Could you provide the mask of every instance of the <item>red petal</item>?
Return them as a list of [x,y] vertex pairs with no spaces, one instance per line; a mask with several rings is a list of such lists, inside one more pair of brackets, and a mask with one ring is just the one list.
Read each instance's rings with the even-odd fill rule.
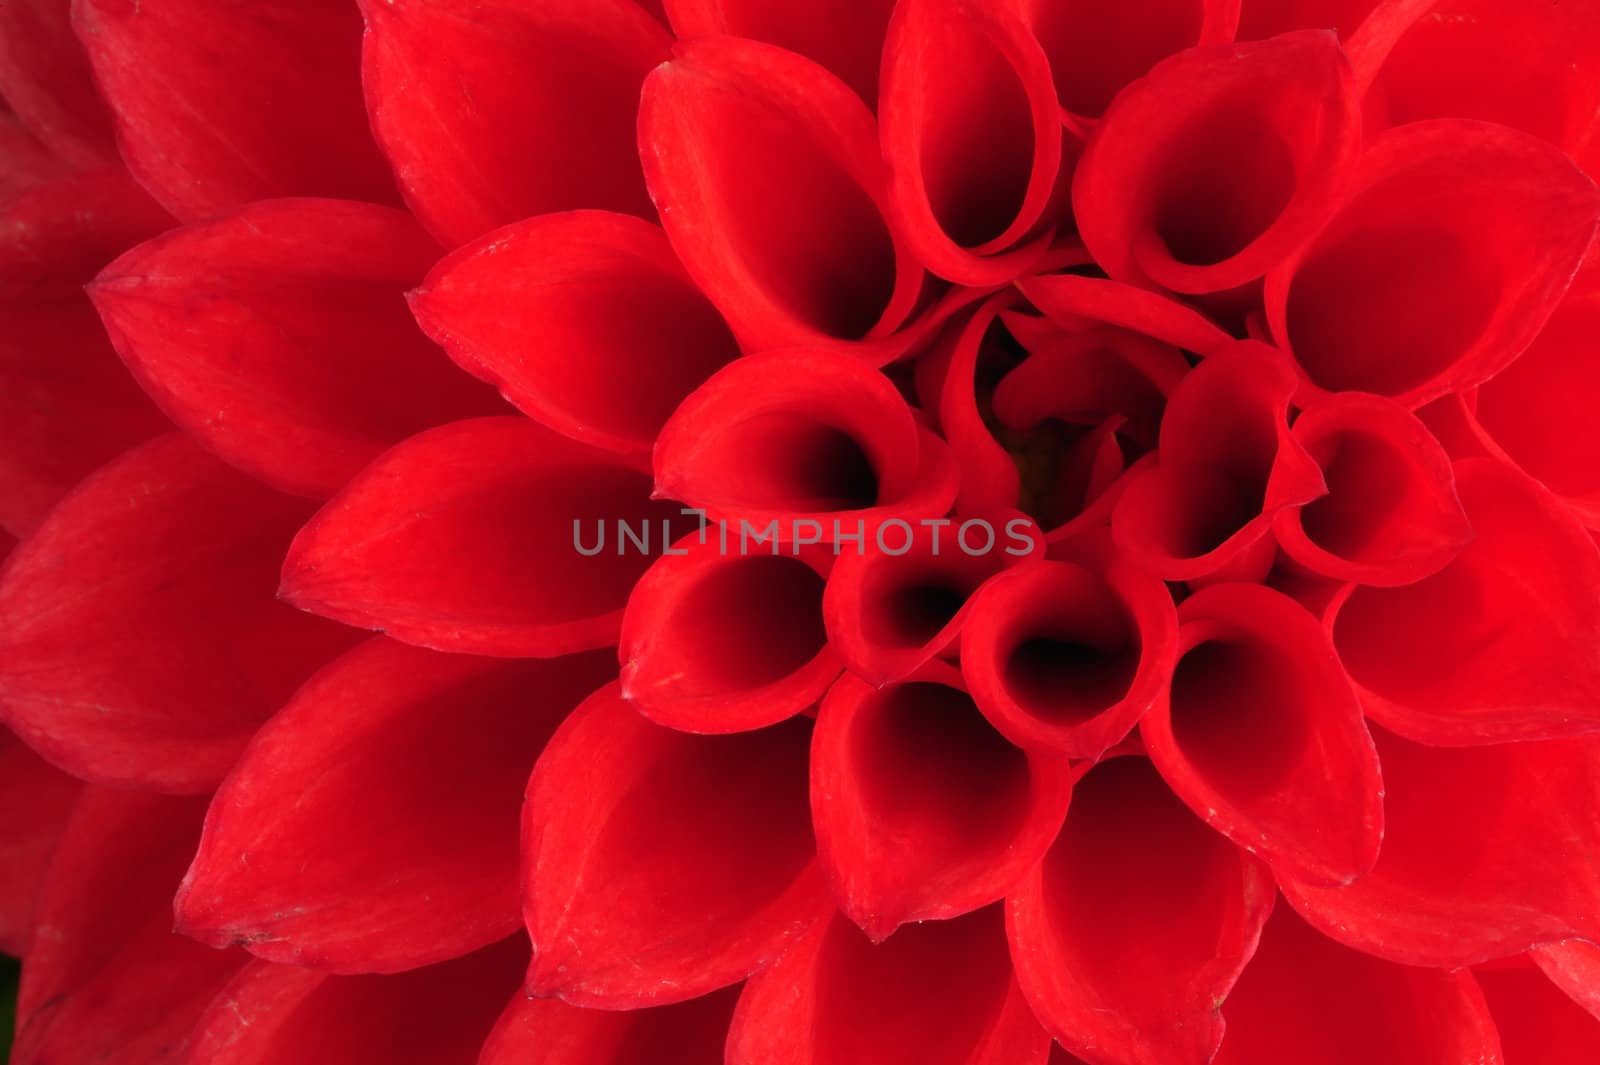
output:
[[1471,121],[1441,120],[1395,129],[1374,141],[1351,178],[1343,204],[1317,237],[1276,268],[1266,281],[1265,300],[1273,337],[1299,362],[1307,395],[1352,390],[1391,396],[1411,408],[1490,379],[1532,342],[1564,294],[1591,241],[1600,212],[1600,191],[1558,150],[1523,133]]
[[395,197],[393,180],[370,135],[356,74],[361,19],[351,6],[311,0],[269,0],[219,4],[211,0],[73,0],[73,24],[114,113],[122,156],[137,179],[171,212],[187,222],[272,196],[311,195],[391,202]]
[[1570,940],[1565,942],[1538,948],[1531,952],[1531,956],[1545,975],[1595,1018],[1600,1021],[1600,945],[1579,940]]
[[1218,1009],[1251,956],[1277,894],[1265,867],[1196,820],[1142,757],[1114,757],[1088,770],[1074,786],[1074,802],[1059,840],[1008,903],[1013,958],[1021,985],[1046,1028],[1086,1060],[1107,1065],[1181,1065],[1209,1061],[1223,1035]]
[[1004,326],[997,321],[1002,311],[1018,302],[1015,292],[1001,291],[977,307],[964,323],[959,319],[947,329],[937,348],[917,360],[917,367],[930,376],[942,368],[942,380],[928,390],[925,406],[937,405],[939,425],[959,469],[957,507],[964,513],[1000,507],[1015,507],[1022,493],[1018,465],[995,438],[980,406],[978,371],[990,369],[991,346],[1003,335]]
[[536,947],[529,989],[582,1006],[614,1009],[680,1002],[725,986],[769,965],[831,908],[816,864],[804,783],[811,724],[802,718],[754,732],[718,737],[692,736],[649,723],[622,699],[619,686],[611,684],[586,701],[557,733],[536,766],[523,810],[524,914]]
[[23,126],[15,115],[0,104],[0,200],[8,201],[34,188],[69,176],[75,171],[73,166],[51,152],[30,132]]
[[498,231],[448,256],[411,297],[418,322],[466,370],[494,384],[525,413],[569,437],[612,451],[645,453],[678,402],[740,352],[723,320],[687,278],[660,228],[635,218],[599,212],[577,212],[530,219]]
[[653,214],[639,170],[634,123],[641,84],[651,68],[667,58],[671,38],[658,22],[629,0],[359,0],[368,24],[361,65],[374,129],[393,166],[405,198],[426,227],[448,247],[456,247],[499,226],[534,215],[585,207],[649,216]]
[[26,127],[55,153],[77,165],[90,166],[116,160],[110,115],[94,84],[84,52],[74,36],[70,16],[71,0],[9,0],[0,10],[0,94]]
[[11,733],[0,730],[0,953],[23,957],[33,929],[36,904],[43,878],[82,788],[78,781],[47,764]]
[[1600,1058],[1600,1022],[1573,1001],[1536,968],[1480,970],[1475,973],[1501,1037],[1505,1065],[1587,1065]]
[[1424,743],[1463,744],[1546,738],[1600,729],[1600,551],[1575,518],[1538,485],[1497,459],[1473,459],[1455,465],[1461,501],[1472,524],[1474,539],[1444,570],[1419,583],[1393,589],[1355,588],[1334,603],[1327,620],[1346,669],[1359,690],[1366,713],[1387,727]]
[[1600,826],[1591,814],[1600,798],[1600,741],[1589,738],[1463,748],[1423,747],[1375,728],[1386,781],[1387,832],[1378,864],[1367,876],[1346,888],[1314,889],[1280,878],[1286,898],[1326,933],[1352,946],[1404,964],[1450,967],[1473,964],[1569,937],[1593,938],[1600,933],[1600,882],[1594,859],[1600,848]]
[[1084,243],[1111,277],[1193,293],[1224,292],[1261,277],[1313,231],[1328,193],[1343,176],[1360,145],[1360,117],[1353,72],[1332,34],[1305,32],[1251,44],[1209,46],[1169,58],[1119,96],[1087,148],[1074,180],[1073,203]]
[[654,722],[693,733],[723,733],[758,728],[781,721],[815,704],[842,670],[839,655],[829,647],[823,617],[824,581],[832,553],[795,550],[799,557],[745,552],[720,540],[721,529],[706,528],[702,543],[689,536],[648,570],[632,591],[624,616],[620,646],[621,680],[625,697]]
[[86,789],[69,822],[39,899],[38,932],[28,953],[17,1006],[17,1042],[12,1052],[11,1065],[44,1065],[114,1061],[121,1065],[167,1065],[184,1060],[190,1030],[212,997],[246,959],[242,952],[212,950],[172,933],[169,899],[194,844],[204,803],[94,787]]
[[639,119],[640,152],[651,194],[661,208],[664,226],[690,275],[724,315],[748,350],[880,338],[902,325],[921,291],[922,272],[894,239],[884,218],[887,179],[872,115],[850,89],[812,61],[772,46],[735,38],[705,38],[679,43],[674,59],[653,72],[645,84]]
[[1257,585],[1223,584],[1201,589],[1180,606],[1180,654],[1168,697],[1157,702],[1140,726],[1152,759],[1178,795],[1208,823],[1247,850],[1265,857],[1277,870],[1315,883],[1347,883],[1373,867],[1383,835],[1383,788],[1377,755],[1354,695],[1331,645],[1313,616],[1288,596]]
[[1238,40],[1259,40],[1295,30],[1310,29],[1334,29],[1342,40],[1348,40],[1370,12],[1379,5],[1380,0],[1242,0],[1238,32]]
[[32,531],[52,506],[83,477],[128,448],[170,427],[118,362],[82,286],[121,250],[166,228],[172,220],[122,173],[106,169],[41,186],[0,207],[0,522],[20,536]]
[[1320,465],[1330,493],[1303,506],[1280,511],[1273,528],[1285,552],[1310,570],[1327,577],[1369,585],[1388,586],[1411,584],[1440,570],[1459,554],[1474,535],[1456,493],[1449,456],[1423,423],[1390,400],[1357,393],[1341,393],[1305,412],[1295,422],[1293,434]]
[[177,894],[176,909],[179,931],[216,947],[238,944],[265,960],[345,972],[394,972],[454,958],[504,938],[518,927],[517,806],[538,753],[571,708],[615,671],[604,652],[552,660],[507,660],[436,654],[377,637],[317,673],[260,732],[213,799],[197,856]]
[[439,252],[408,215],[388,208],[345,201],[301,199],[260,202],[220,220],[178,230],[125,253],[98,276],[89,292],[124,361],[162,407],[202,444],[240,469],[289,493],[326,498],[388,446],[425,427],[494,408],[493,397],[470,383],[421,335],[408,315],[402,292],[424,274]]
[[[519,416],[470,420],[439,427],[402,442],[362,471],[299,532],[284,562],[281,595],[304,609],[436,650],[514,657],[559,655],[614,644],[627,594],[659,546],[634,551],[621,541],[622,524],[656,542],[654,534],[679,507],[650,501],[649,476],[611,455],[566,440]],[[608,527],[616,525],[616,548],[606,548]],[[590,535],[601,537],[600,549],[588,552]]]
[[1066,761],[1051,754],[1032,756],[1011,745],[985,721],[951,666],[941,664],[924,668],[905,683],[878,690],[850,675],[838,681],[819,710],[812,755],[811,800],[819,850],[842,910],[878,943],[908,922],[954,918],[999,900],[1040,859],[1061,827],[1072,788]]
[[250,736],[312,670],[354,643],[354,632],[304,616],[272,598],[279,561],[306,508],[243,477],[175,434],[149,442],[91,476],[51,514],[35,535],[14,552],[0,578],[0,707],[7,724],[50,760],[85,780],[185,793],[209,790],[232,764]]
[[1006,952],[1001,910],[996,906],[958,919],[911,925],[876,947],[843,916],[836,916],[792,951],[776,967],[750,981],[740,1001],[727,1047],[727,1065],[859,1065],[864,1062],[914,1062],[918,1065],[1045,1065],[1049,1044],[1017,988]]
[[740,988],[734,987],[676,1005],[649,1009],[614,1011],[576,1008],[554,999],[531,999],[519,994],[509,1003],[484,1047],[477,1065],[664,1065],[704,1065],[721,1061],[729,1025]]
[[1192,307],[1157,293],[1112,280],[1059,274],[1025,279],[1018,284],[1031,303],[1061,328],[1073,331],[1081,327],[1083,319],[1121,327],[1197,354],[1209,355],[1234,342],[1228,334]]
[[1117,542],[1135,562],[1166,580],[1187,580],[1232,572],[1268,534],[1278,511],[1307,502],[1327,492],[1320,469],[1289,429],[1287,414],[1296,379],[1283,357],[1266,346],[1246,341],[1206,359],[1175,388],[1160,427],[1159,461],[1132,478],[1111,517]]
[[483,1043],[528,951],[521,936],[460,959],[395,976],[333,976],[314,970],[254,961],[223,989],[198,1022],[192,1040],[191,1065],[283,1065],[289,1063],[356,1065],[475,1065]]
[[905,0],[896,7],[885,46],[881,114],[884,156],[891,167],[891,201],[898,228],[920,259],[937,275],[966,284],[999,284],[1019,274],[1042,254],[1056,223],[1067,213],[1067,197],[1056,190],[1062,167],[1062,128],[1048,59],[1023,22],[1003,4],[985,6],[966,0]]
[[994,578],[974,597],[971,616],[961,636],[962,669],[978,705],[996,728],[1020,746],[1045,748],[1075,758],[1096,758],[1126,737],[1154,702],[1171,676],[1177,653],[1177,621],[1170,593],[1162,582],[1118,560],[1099,572],[1067,561],[1018,568]]
[[1344,948],[1307,927],[1288,907],[1279,905],[1267,925],[1259,949],[1226,1004],[1227,1030],[1215,1065],[1346,1065],[1357,1061],[1372,1065],[1419,1065],[1423,1063],[1493,1063],[1501,1060],[1494,1024],[1470,972],[1448,973],[1398,966]]

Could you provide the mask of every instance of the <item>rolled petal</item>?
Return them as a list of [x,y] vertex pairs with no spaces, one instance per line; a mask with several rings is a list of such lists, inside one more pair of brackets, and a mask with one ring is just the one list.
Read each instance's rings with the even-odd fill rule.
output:
[[20,537],[31,532],[66,492],[86,475],[130,447],[171,427],[118,362],[82,286],[123,249],[170,226],[173,220],[121,172],[103,169],[59,180],[34,189],[0,207],[0,523]]
[[[298,533],[284,563],[280,594],[300,608],[431,649],[506,657],[547,657],[614,644],[628,592],[665,542],[665,521],[680,514],[677,505],[651,501],[649,475],[613,456],[567,440],[519,416],[468,420],[429,430],[392,448],[360,473]],[[624,527],[642,540],[624,543]]]
[[1020,500],[1022,488],[1018,465],[996,438],[981,409],[987,398],[979,395],[979,372],[987,373],[995,360],[993,348],[1007,333],[999,318],[1001,312],[1018,302],[1016,293],[1001,291],[977,306],[970,315],[952,321],[934,349],[916,363],[928,380],[926,406],[937,406],[939,427],[959,471],[956,504],[963,513],[1001,507],[1015,507]]
[[0,716],[39,753],[75,775],[92,781],[182,793],[210,790],[232,764],[253,732],[311,672],[354,643],[353,632],[303,615],[273,598],[278,562],[307,509],[302,503],[266,489],[205,454],[181,435],[168,435],[142,446],[86,479],[13,554],[0,578]]
[[1271,272],[1265,287],[1266,312],[1274,338],[1299,364],[1308,397],[1325,392],[1362,391],[1388,396],[1411,408],[1489,380],[1528,347],[1559,303],[1590,244],[1600,212],[1600,192],[1559,149],[1513,129],[1465,120],[1439,120],[1391,130],[1373,141],[1351,176],[1342,204],[1317,236]]
[[1296,561],[1321,576],[1373,586],[1408,585],[1436,573],[1457,556],[1474,535],[1457,494],[1450,458],[1424,424],[1393,401],[1357,393],[1341,393],[1303,413],[1296,421],[1292,433],[1319,464],[1330,493],[1301,507],[1281,510],[1273,526],[1281,547]]
[[1590,738],[1459,748],[1423,746],[1374,728],[1385,773],[1387,828],[1380,860],[1370,873],[1347,888],[1310,888],[1279,875],[1285,897],[1323,932],[1353,947],[1405,964],[1450,967],[1474,964],[1568,938],[1594,939],[1600,932],[1600,881],[1594,866],[1600,831],[1591,812],[1600,798],[1600,742]]
[[645,83],[639,118],[639,148],[647,181],[669,237],[691,276],[726,318],[747,350],[881,339],[903,323],[921,292],[922,271],[892,235],[886,219],[887,173],[880,154],[876,124],[862,101],[825,69],[796,54],[753,41],[724,37],[680,42],[673,59],[654,71]]
[[740,351],[722,318],[687,277],[659,227],[628,216],[588,211],[544,216],[508,226],[447,256],[410,298],[420,325],[467,371],[495,385],[526,414],[567,436],[606,450],[646,454],[675,406]]
[[527,955],[526,941],[520,936],[459,959],[398,975],[336,976],[310,969],[252,961],[214,999],[195,1027],[188,1065],[277,1065],[288,1062],[338,1062],[342,1065],[477,1065],[481,1046],[494,1025],[499,1005],[516,985],[519,969]]
[[811,723],[801,718],[758,731],[715,737],[693,736],[650,723],[623,700],[618,684],[599,690],[569,718],[541,756],[529,785],[523,822],[524,914],[536,951],[527,982],[532,994],[557,996],[575,1005],[611,1009],[673,1004],[728,986],[770,965],[832,909],[818,866],[804,791]]
[[1586,1012],[1536,967],[1480,969],[1475,974],[1498,1030],[1506,1065],[1538,1062],[1550,1065],[1584,1065],[1600,1056],[1600,1020]]
[[835,685],[819,710],[812,754],[811,803],[819,850],[841,909],[877,943],[908,922],[955,918],[999,900],[1038,862],[1060,829],[1071,794],[1071,778],[1066,761],[1052,754],[1031,755],[1009,743],[987,723],[964,689],[955,668],[936,663],[913,675],[906,683],[878,689],[848,674]]
[[1600,1021],[1600,945],[1579,940],[1570,940],[1534,949],[1530,955],[1545,975],[1596,1019]]
[[657,441],[653,458],[657,493],[733,520],[732,536],[743,522],[756,529],[775,520],[780,540],[798,539],[797,523],[814,523],[817,538],[833,542],[840,532],[871,531],[885,520],[941,516],[948,511],[956,491],[956,473],[942,442],[917,424],[910,408],[889,379],[858,358],[818,351],[773,353],[742,358],[719,372],[676,409]]
[[646,1061],[661,1065],[700,1065],[721,1061],[730,1021],[741,988],[733,987],[676,1005],[639,1010],[613,1011],[577,1008],[555,999],[533,999],[518,993],[507,1006],[486,1043],[476,1065],[635,1065]]
[[1456,463],[1456,482],[1475,537],[1446,568],[1423,581],[1400,588],[1354,588],[1339,598],[1328,611],[1331,634],[1368,715],[1392,730],[1427,744],[1491,743],[1579,734],[1600,729],[1600,551],[1578,521],[1549,493],[1505,463],[1491,458]]
[[26,128],[55,154],[84,167],[117,160],[110,115],[93,81],[87,59],[71,27],[71,0],[12,0],[0,9],[0,95]]
[[1344,948],[1311,929],[1286,906],[1279,905],[1267,925],[1258,950],[1225,1006],[1227,1029],[1215,1065],[1263,1065],[1291,1061],[1301,1065],[1346,1065],[1354,1060],[1380,1065],[1415,1065],[1422,1062],[1501,1062],[1495,1026],[1477,984],[1469,972],[1444,972],[1399,966]]
[[255,200],[278,196],[317,196],[393,202],[394,181],[369,132],[357,74],[361,21],[353,6],[309,0],[73,0],[72,22],[114,115],[121,155],[138,181],[173,214],[186,222],[208,217]]
[[36,903],[45,874],[83,785],[51,766],[10,733],[0,729],[0,953],[22,958],[32,935]]
[[1114,278],[1192,293],[1222,292],[1260,278],[1314,231],[1329,193],[1344,176],[1360,145],[1360,112],[1354,75],[1333,34],[1304,31],[1250,44],[1220,44],[1188,51],[1165,61],[1119,96],[1091,141],[1077,169],[1072,197],[1080,234],[1098,263]]
[[634,588],[624,615],[620,647],[623,696],[655,723],[693,733],[724,733],[759,728],[779,722],[814,705],[839,674],[843,663],[829,644],[823,616],[824,585],[832,553],[814,549],[788,554],[741,550],[734,542],[721,543],[722,528],[706,527],[703,541],[693,534],[652,566]]
[[1118,543],[1133,561],[1166,580],[1190,580],[1235,570],[1269,533],[1275,516],[1284,508],[1309,502],[1327,492],[1321,470],[1289,428],[1287,414],[1295,386],[1294,374],[1282,357],[1263,345],[1244,341],[1205,360],[1175,388],[1160,427],[1158,461],[1134,477],[1116,505],[1111,524]]
[[1233,343],[1232,337],[1198,311],[1184,303],[1135,286],[1111,280],[1063,274],[1029,278],[1019,283],[1019,287],[1036,308],[1063,329],[1076,330],[1087,320],[1118,326],[1197,354],[1209,355]]
[[549,660],[509,660],[443,655],[375,637],[319,671],[261,731],[213,798],[197,855],[177,893],[177,929],[212,946],[240,945],[264,960],[350,973],[396,972],[447,960],[497,942],[519,927],[517,806],[538,753],[569,711],[615,671],[609,654],[598,652]]
[[241,951],[215,951],[172,932],[170,896],[194,845],[205,803],[173,799],[123,790],[89,787],[75,806],[39,897],[38,933],[28,953],[17,1004],[17,1040],[9,1060],[15,1065],[113,1061],[130,1065],[166,1065],[185,1060],[190,1031],[212,997],[247,960]]
[[1042,1023],[1081,1058],[1097,1065],[1186,1065],[1210,1060],[1224,1034],[1219,1008],[1252,955],[1277,894],[1264,865],[1205,827],[1176,799],[1145,758],[1117,755],[1080,773],[1065,828],[1047,856],[1008,900],[1009,933],[1019,982]]
[[728,1036],[727,1065],[857,1065],[862,1062],[902,1060],[927,1065],[1045,1065],[1051,1041],[1033,1017],[1016,984],[1008,957],[1001,908],[996,906],[954,920],[927,922],[906,927],[886,942],[875,946],[843,916],[835,916],[772,969],[747,983]]
[[974,598],[961,645],[962,671],[978,705],[998,730],[1017,744],[1075,758],[1096,758],[1124,739],[1158,698],[1171,677],[1177,657],[1178,624],[1170,593],[1161,581],[1117,560],[1101,571],[1061,560],[1019,568],[992,579]]
[[1258,853],[1280,873],[1321,884],[1346,884],[1373,868],[1384,833],[1384,790],[1377,753],[1350,685],[1324,632],[1305,608],[1283,594],[1258,585],[1222,584],[1203,589],[1181,604],[1179,660],[1168,692],[1141,721],[1141,732],[1152,760],[1176,793],[1209,824],[1251,853]]
[[129,251],[100,273],[88,290],[120,355],[153,398],[196,440],[238,468],[291,494],[327,498],[387,447],[419,430],[464,416],[494,411],[494,398],[459,374],[411,322],[402,293],[424,275],[439,250],[408,215],[390,208],[339,200],[296,199],[256,203],[226,217],[172,232]]
[[650,69],[669,57],[670,35],[632,0],[360,0],[368,24],[361,66],[374,131],[394,168],[402,193],[423,224],[447,247],[457,247],[497,227],[539,214],[587,208],[654,216],[639,169],[634,124],[641,85]]

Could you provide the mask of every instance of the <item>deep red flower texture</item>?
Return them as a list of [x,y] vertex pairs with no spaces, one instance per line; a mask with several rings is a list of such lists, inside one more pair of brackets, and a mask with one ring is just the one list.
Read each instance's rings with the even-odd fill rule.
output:
[[23,959],[12,1065],[1584,1065],[1600,1060],[1600,103],[1600,0],[2,0],[0,26],[0,950]]

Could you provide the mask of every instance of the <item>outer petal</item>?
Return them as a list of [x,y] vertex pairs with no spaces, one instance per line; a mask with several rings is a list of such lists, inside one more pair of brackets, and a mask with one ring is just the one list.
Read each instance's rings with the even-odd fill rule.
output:
[[439,251],[407,214],[388,208],[346,201],[300,199],[257,203],[219,220],[168,233],[121,256],[101,273],[88,290],[119,352],[150,395],[199,442],[240,469],[287,492],[326,498],[388,446],[428,426],[493,409],[493,398],[463,378],[419,332],[408,315],[401,292],[425,273]]
[[35,907],[45,873],[82,788],[78,781],[47,764],[11,733],[0,730],[0,953],[22,957],[33,931]]
[[1347,1065],[1354,1060],[1378,1065],[1448,1065],[1501,1062],[1499,1041],[1483,996],[1469,972],[1449,973],[1397,966],[1342,947],[1307,927],[1288,907],[1278,905],[1262,936],[1260,947],[1236,987],[1226,1006],[1227,1030],[1215,1065]]
[[503,938],[518,927],[517,814],[520,796],[537,755],[569,710],[614,671],[605,652],[548,660],[502,660],[438,654],[375,637],[318,672],[261,731],[214,797],[197,854],[174,903],[179,931],[216,947],[238,944],[265,960],[345,972],[395,972],[457,957]]
[[858,1065],[863,1062],[915,1062],[919,1065],[1045,1065],[1050,1040],[1034,1019],[1018,989],[1006,954],[1001,909],[997,906],[950,921],[935,921],[910,926],[876,947],[844,917],[836,916],[789,953],[777,966],[747,983],[729,1034],[727,1065]]
[[703,1065],[721,1061],[729,1024],[741,988],[733,987],[672,1006],[626,1011],[583,1009],[552,999],[533,999],[519,993],[509,1003],[484,1046],[477,1065],[640,1065]]
[[1332,34],[1306,32],[1257,43],[1203,47],[1168,59],[1118,97],[1084,154],[1073,185],[1073,204],[1083,241],[1111,277],[1193,293],[1221,292],[1260,278],[1314,230],[1325,201],[1360,147],[1360,117],[1353,71]]
[[172,213],[189,222],[258,199],[276,196],[315,195],[390,202],[395,196],[392,179],[368,132],[355,69],[361,22],[351,5],[298,0],[73,0],[73,24],[114,113],[121,154],[136,178]]
[[314,970],[253,961],[218,994],[196,1026],[187,1065],[280,1065],[291,1062],[349,1065],[473,1065],[503,999],[516,984],[518,968],[527,954],[526,942],[520,936],[459,959],[396,976],[334,976]]
[[524,914],[536,947],[529,990],[558,996],[576,1005],[614,1009],[680,1002],[728,985],[769,965],[831,909],[817,866],[804,791],[810,723],[801,718],[763,730],[722,737],[691,736],[650,723],[623,701],[618,685],[595,692],[556,734],[532,774],[524,814]]
[[1115,756],[1081,773],[1065,828],[1048,855],[1007,902],[1012,955],[1021,986],[1044,1026],[1085,1060],[1103,1065],[1178,1065],[1209,1062],[1224,1032],[1218,1009],[1252,955],[1277,893],[1265,866],[1206,828],[1176,799],[1146,759]]
[[1600,1021],[1600,945],[1579,940],[1570,940],[1535,949],[1530,955],[1546,976],[1593,1016]]
[[121,250],[170,226],[172,219],[120,172],[105,169],[43,185],[0,207],[0,523],[20,536],[32,531],[50,508],[83,477],[124,450],[170,427],[117,360],[81,287]]
[[28,129],[58,155],[80,166],[116,160],[110,116],[93,82],[86,57],[73,34],[70,17],[71,0],[9,0],[0,11],[0,95]]
[[908,922],[949,919],[998,901],[1040,859],[1060,828],[1070,799],[1071,783],[1067,761],[1050,754],[1032,756],[1011,745],[984,720],[951,666],[928,666],[905,683],[877,690],[852,675],[839,680],[820,707],[812,750],[811,803],[819,850],[841,909],[877,943]]
[[185,793],[209,790],[232,764],[250,736],[310,672],[354,642],[350,630],[300,614],[272,598],[278,560],[306,511],[302,504],[255,484],[199,450],[184,437],[172,434],[144,445],[90,477],[54,511],[35,535],[13,553],[0,577],[0,705],[7,724],[50,760],[86,780]]
[[707,38],[680,43],[673,60],[654,71],[645,83],[639,118],[639,148],[652,197],[661,209],[663,223],[688,272],[726,318],[748,350],[881,338],[902,325],[920,294],[923,273],[893,237],[884,217],[887,178],[871,113],[849,88],[813,62],[773,46],[735,38]]
[[1456,464],[1457,485],[1475,538],[1445,570],[1401,589],[1356,588],[1337,599],[1327,615],[1331,634],[1368,715],[1393,730],[1429,744],[1466,744],[1544,738],[1600,730],[1600,553],[1589,535],[1552,495],[1502,461],[1475,458]]
[[667,57],[671,39],[660,25],[631,0],[360,0],[368,25],[361,64],[373,129],[394,167],[403,195],[426,227],[447,247],[458,246],[490,230],[533,215],[584,207],[651,215],[635,151],[634,122],[641,84],[649,70]]
[[535,218],[501,229],[453,253],[437,266],[411,298],[418,322],[463,368],[495,385],[525,413],[563,434],[600,448],[645,453],[678,402],[740,352],[724,321],[684,273],[660,228],[635,218],[601,212],[574,212]]
[[121,1065],[173,1065],[184,1060],[190,1030],[212,996],[246,960],[240,951],[214,951],[171,932],[170,892],[194,844],[204,803],[92,787],[85,790],[66,829],[40,897],[37,934],[29,951],[18,1002],[18,1037],[10,1059],[13,1065],[116,1061]]
[[1600,1057],[1600,1021],[1570,999],[1537,968],[1478,969],[1475,976],[1483,991],[1500,1036],[1506,1065],[1585,1065]]
[[1600,741],[1590,738],[1462,748],[1425,747],[1374,729],[1385,771],[1387,831],[1378,864],[1367,876],[1346,888],[1310,888],[1280,877],[1286,898],[1327,934],[1354,947],[1405,964],[1451,967],[1473,964],[1571,937],[1594,939],[1600,932],[1600,868],[1595,863],[1600,831],[1592,812],[1600,798]]
[[[461,421],[420,434],[387,451],[333,498],[298,534],[284,562],[281,595],[303,609],[432,649],[511,657],[550,656],[607,646],[615,641],[628,591],[648,565],[664,521],[678,514],[677,506],[651,501],[648,475],[606,453],[566,440],[519,416]],[[637,551],[621,540],[623,525],[648,539]],[[589,537],[599,536],[599,547],[590,550]]]
[[1441,119],[1392,130],[1373,142],[1353,174],[1342,204],[1318,236],[1277,267],[1267,279],[1264,299],[1273,337],[1299,363],[1307,394],[1357,390],[1389,396],[1412,408],[1487,380],[1510,364],[1534,339],[1560,300],[1590,244],[1600,212],[1600,192],[1559,149],[1499,125]]
[[1374,867],[1383,835],[1383,786],[1376,752],[1355,697],[1330,644],[1311,614],[1287,596],[1258,585],[1223,584],[1200,590],[1180,606],[1180,655],[1167,698],[1158,701],[1140,725],[1152,759],[1174,790],[1202,818],[1245,849],[1266,858],[1277,871],[1326,885],[1350,882]]
[[75,168],[52,152],[28,130],[22,124],[18,117],[0,105],[0,199],[8,201],[26,191],[70,175]]

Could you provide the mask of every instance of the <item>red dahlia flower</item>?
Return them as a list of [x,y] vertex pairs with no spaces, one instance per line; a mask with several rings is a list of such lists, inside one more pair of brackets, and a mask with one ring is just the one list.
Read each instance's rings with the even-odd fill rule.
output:
[[22,958],[13,1065],[1490,1065],[1592,1064],[1600,1054],[1600,351],[1600,1],[1474,0],[2,0],[0,14],[0,678],[0,949]]

